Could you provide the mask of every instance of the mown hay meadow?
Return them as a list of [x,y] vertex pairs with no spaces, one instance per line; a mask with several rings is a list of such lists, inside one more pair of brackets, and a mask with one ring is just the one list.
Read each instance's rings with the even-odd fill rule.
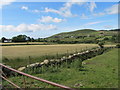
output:
[[90,49],[94,47],[98,47],[98,45],[96,44],[61,44],[57,45],[32,45],[26,46],[28,45],[20,46],[2,46],[2,59],[3,63],[4,63],[13,67],[14,68],[18,68],[22,66],[24,66],[31,63],[40,62],[44,60],[45,59],[50,58],[54,58],[59,57],[68,53],[72,53],[83,50],[88,49]]

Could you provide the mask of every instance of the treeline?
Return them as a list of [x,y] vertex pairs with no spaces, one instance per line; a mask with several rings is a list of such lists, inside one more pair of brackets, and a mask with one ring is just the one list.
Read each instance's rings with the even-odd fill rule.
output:
[[1,42],[4,42],[2,43],[7,42],[48,42],[62,44],[70,44],[85,43],[97,43],[101,41],[107,42],[106,41],[108,42],[119,43],[120,43],[120,40],[118,35],[106,36],[104,36],[100,37],[102,36],[98,37],[97,36],[91,37],[77,38],[62,38],[64,39],[56,38],[51,38],[53,39],[49,38],[41,38],[35,39],[25,35],[20,35],[16,36],[11,38],[13,39],[8,39],[4,37],[1,38]]
[[29,41],[30,42],[34,42],[34,38],[31,38],[25,35],[19,35],[17,36],[16,36],[12,38],[12,42],[25,42]]
[[33,38],[29,37],[25,35],[19,35],[17,36],[11,38],[13,39],[8,39],[4,37],[1,38],[1,42],[4,42],[2,43],[7,42],[34,42],[36,40]]

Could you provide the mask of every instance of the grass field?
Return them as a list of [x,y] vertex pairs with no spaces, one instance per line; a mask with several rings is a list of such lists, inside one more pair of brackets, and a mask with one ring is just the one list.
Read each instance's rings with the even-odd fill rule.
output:
[[15,46],[28,45],[50,45],[54,43],[42,42],[22,42],[16,43],[10,42],[12,43],[0,43],[1,46]]
[[73,52],[77,50],[80,51],[82,49],[90,48],[95,47],[98,45],[96,44],[70,44],[72,45],[68,44],[64,44],[62,45],[34,45],[26,46],[28,45],[24,46],[2,46],[2,55],[3,57],[12,58],[19,58],[17,57],[22,58],[31,56],[32,57],[47,55],[47,54],[50,55],[55,55],[56,53],[63,54],[67,52],[68,49],[68,52]]
[[[83,50],[95,47],[99,47],[98,46],[97,44],[58,44],[56,45],[31,45],[27,46],[29,45],[19,46],[1,46],[2,50],[1,57],[2,57],[1,62],[11,66],[12,67],[17,69],[18,68],[32,63],[44,61],[42,60],[49,58],[49,59],[52,58],[57,58],[70,53],[74,53],[74,52]],[[110,46],[112,45],[108,45],[106,46]]]
[[[117,88],[118,86],[118,49],[113,49],[101,55],[88,60],[84,61],[83,68],[80,70],[76,69],[78,68],[73,68],[72,66],[68,68],[66,67],[58,69],[58,71],[53,73],[48,72],[41,74],[32,74],[35,76],[48,80],[61,84],[71,87],[78,88]],[[53,88],[53,86],[47,84],[34,80],[27,78],[26,79],[26,87],[34,87],[49,88]],[[23,77],[21,76],[17,77],[14,77],[8,78],[12,81],[18,85],[22,87],[24,87],[23,82]],[[7,82],[3,82],[4,85],[7,85]],[[119,50],[120,52],[120,49]]]
[[[86,88],[117,88],[118,86],[118,51],[117,49],[113,49],[115,50],[112,50],[104,54],[93,58],[88,60],[84,61],[83,68],[81,71],[79,71],[75,68],[65,68],[60,70],[60,72],[56,73],[37,74],[36,76],[41,77],[45,79],[65,85],[72,87],[81,88],[79,87]],[[51,87],[46,84],[44,87]],[[118,50],[120,51],[120,49]]]
[[59,56],[64,55],[67,53],[73,53],[77,51],[80,51],[87,48],[87,49],[90,48],[97,47],[97,44],[62,44],[60,45],[32,45],[26,46],[28,45],[20,46],[2,46],[2,62],[13,67],[13,68],[17,68],[16,69],[22,66],[23,66],[27,65],[31,63],[40,62],[44,60],[45,59],[53,57],[52,58]]
[[[0,45],[1,45],[10,44],[8,45],[13,44],[27,44],[27,42],[16,43],[12,42],[13,43],[0,43]],[[46,42],[44,42],[28,42],[28,44],[42,44]]]

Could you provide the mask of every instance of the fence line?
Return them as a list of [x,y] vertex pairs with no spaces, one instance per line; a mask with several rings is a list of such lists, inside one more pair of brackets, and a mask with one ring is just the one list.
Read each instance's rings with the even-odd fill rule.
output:
[[47,83],[51,85],[65,89],[72,90],[76,90],[69,87],[55,83],[44,79],[40,78],[27,74],[23,72],[21,72],[12,68],[6,66],[0,63],[0,67],[1,66],[15,72],[23,75],[28,77],[42,82]]

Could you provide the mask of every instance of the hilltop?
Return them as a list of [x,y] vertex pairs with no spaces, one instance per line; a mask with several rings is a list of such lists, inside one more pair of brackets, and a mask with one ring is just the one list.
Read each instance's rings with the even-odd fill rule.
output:
[[66,32],[57,34],[50,37],[48,38],[67,38],[75,36],[75,37],[78,36],[85,36],[89,34],[94,34],[98,31],[90,29],[81,29],[83,30],[78,30],[70,32]]

